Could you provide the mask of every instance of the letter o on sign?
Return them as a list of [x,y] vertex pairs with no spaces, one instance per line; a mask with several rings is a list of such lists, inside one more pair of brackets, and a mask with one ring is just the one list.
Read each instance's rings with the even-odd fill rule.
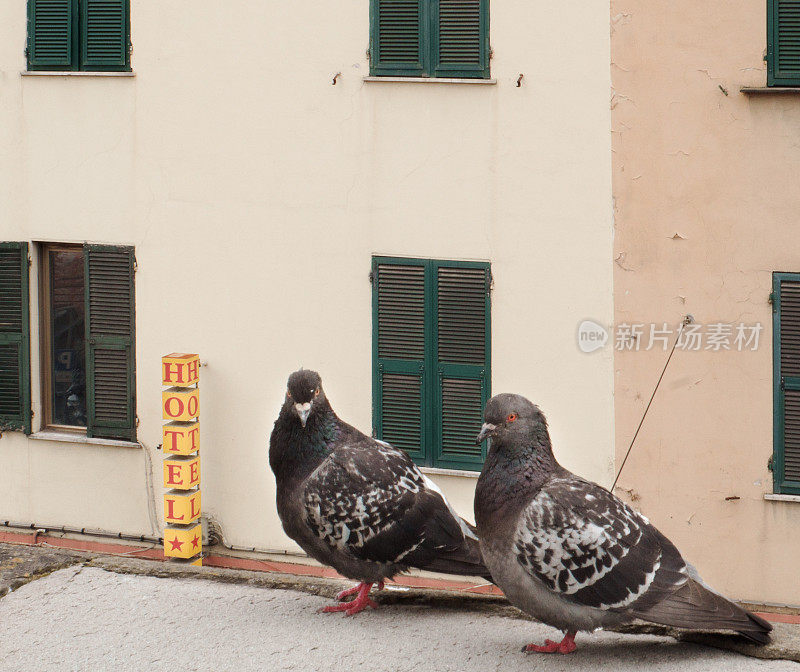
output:
[[[165,413],[170,417],[179,417],[183,414],[184,410],[184,404],[182,400],[178,397],[167,397],[165,404]],[[174,411],[173,409],[178,409]]]
[[188,414],[193,417],[197,415],[198,407],[198,399],[195,395],[189,398],[187,405],[188,407]]

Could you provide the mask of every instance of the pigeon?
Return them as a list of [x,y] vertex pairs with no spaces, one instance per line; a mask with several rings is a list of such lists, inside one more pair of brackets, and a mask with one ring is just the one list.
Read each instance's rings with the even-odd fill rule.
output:
[[308,555],[358,583],[354,588],[341,592],[336,599],[342,603],[322,610],[352,615],[377,604],[368,597],[373,584],[382,589],[385,581],[411,567],[452,574],[488,577],[488,571],[482,561],[475,528],[458,516],[441,491],[412,461],[406,453],[362,433],[339,418],[332,409],[323,389],[319,373],[302,369],[290,375],[285,399],[270,438],[269,461],[277,483],[277,509],[285,531]]
[[554,458],[546,420],[540,409],[522,396],[502,393],[487,401],[478,443],[491,436],[490,450],[477,484],[474,507],[483,558],[496,583],[512,603],[531,616],[566,633],[561,642],[546,640],[544,645],[528,644],[522,651],[566,654],[575,650],[575,633],[641,620],[674,627],[703,630],[731,630],[758,644],[769,643],[770,623],[741,608],[706,585],[693,566],[684,561],[676,547],[645,518],[606,489],[565,470]]

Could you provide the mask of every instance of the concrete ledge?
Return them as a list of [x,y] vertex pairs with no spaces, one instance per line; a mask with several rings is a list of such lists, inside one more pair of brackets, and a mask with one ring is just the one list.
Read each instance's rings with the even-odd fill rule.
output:
[[[92,553],[29,547],[25,552],[28,564],[16,561],[22,554],[19,546],[0,544],[0,586],[4,583],[12,590],[62,567],[79,564],[117,573],[153,576],[164,578],[203,579],[227,583],[243,583],[267,588],[293,590],[333,599],[343,586],[351,586],[353,582],[338,578],[281,573],[277,567],[271,571],[257,571],[205,565],[201,567],[168,562],[154,562],[127,556],[111,556]],[[680,641],[695,643],[733,651],[748,656],[765,659],[800,661],[800,624],[773,621],[773,642],[766,646],[758,646],[736,636],[711,632],[686,631],[642,622],[637,622],[608,630],[626,634],[648,634],[671,637]],[[464,610],[531,621],[530,617],[509,604],[503,595],[405,586],[389,582],[386,589],[372,596],[382,605],[432,606],[438,609]],[[129,547],[128,553],[137,553],[136,547]],[[37,560],[37,553],[45,557]],[[223,556],[212,556],[206,559],[219,558]],[[37,567],[31,573],[28,567]],[[148,549],[158,553],[160,549]]]
[[365,76],[362,81],[367,82],[398,83],[448,84],[496,85],[498,80],[494,79],[464,78],[407,77],[376,76]]
[[24,77],[114,77],[135,77],[136,73],[129,71],[38,71],[23,71],[19,74]]
[[38,440],[96,445],[112,446],[130,448],[138,448],[141,446],[137,443],[128,441],[97,438],[90,438],[83,434],[67,432],[45,431],[41,431],[29,435],[28,438],[32,440]]
[[795,94],[800,94],[800,87],[783,87],[777,86],[775,87],[741,87],[740,92],[746,95],[762,95],[766,94],[769,95],[786,94],[790,95]]
[[800,502],[800,496],[796,495],[778,494],[773,494],[769,493],[764,495],[764,499],[768,501],[793,502]]

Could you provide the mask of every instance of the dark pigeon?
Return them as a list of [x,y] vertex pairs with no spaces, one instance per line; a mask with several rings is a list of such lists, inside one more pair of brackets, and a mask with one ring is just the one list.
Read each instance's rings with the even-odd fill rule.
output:
[[270,438],[269,460],[277,481],[277,507],[285,532],[312,557],[347,577],[361,582],[357,587],[339,594],[338,601],[357,593],[355,600],[327,608],[323,611],[343,611],[351,615],[376,604],[367,597],[373,583],[381,589],[385,580],[412,567],[451,574],[486,576],[488,571],[482,562],[475,529],[457,515],[434,483],[424,475],[404,452],[366,435],[339,419],[332,409],[322,388],[320,376],[315,371],[299,370],[289,377],[286,397]]
[[484,411],[485,423],[477,440],[492,437],[490,450],[476,488],[475,515],[484,559],[495,580],[512,603],[540,621],[567,632],[562,642],[547,641],[544,646],[527,645],[525,652],[574,652],[576,632],[618,625],[638,619],[679,628],[734,631],[759,644],[769,643],[770,623],[736,605],[706,585],[692,566],[684,561],[676,547],[647,520],[603,487],[576,476],[559,465],[553,455],[546,419],[538,407],[520,395],[500,394],[489,400]]

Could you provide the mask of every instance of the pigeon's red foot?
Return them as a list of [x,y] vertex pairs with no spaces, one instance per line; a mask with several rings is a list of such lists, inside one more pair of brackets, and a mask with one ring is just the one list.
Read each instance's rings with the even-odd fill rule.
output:
[[[359,583],[359,584],[349,589],[339,592],[336,597],[336,600],[340,602],[344,601],[346,597],[348,597],[358,593],[364,583]],[[384,582],[382,581],[377,584],[377,590],[384,590]]]
[[[346,615],[351,616],[363,610],[368,606],[374,609],[378,607],[377,603],[370,599],[368,595],[373,584],[362,582],[353,588],[342,592],[337,595],[337,599],[341,604],[324,607],[321,611],[324,613],[345,612]],[[357,597],[351,601],[345,602],[341,601],[346,597],[357,593]],[[379,588],[383,588],[383,582],[380,582]]]
[[574,641],[576,634],[575,632],[567,632],[561,642],[557,642],[550,640],[545,640],[544,646],[529,644],[522,649],[524,653],[556,653],[567,654],[575,651],[577,647]]

